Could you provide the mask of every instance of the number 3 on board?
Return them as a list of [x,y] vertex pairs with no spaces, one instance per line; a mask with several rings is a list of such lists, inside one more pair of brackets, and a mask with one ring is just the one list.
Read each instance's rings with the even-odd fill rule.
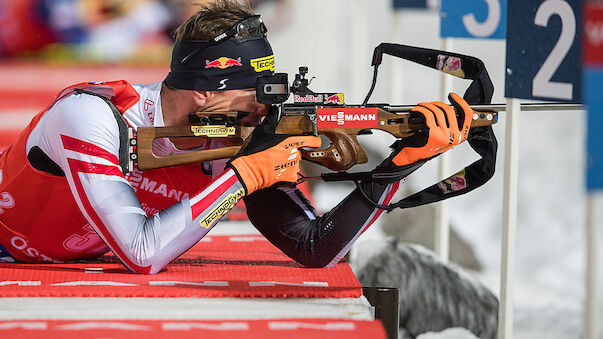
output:
[[505,39],[506,27],[507,0],[442,0],[441,5],[441,37],[472,38]]
[[463,16],[462,20],[465,27],[470,34],[476,37],[488,37],[492,35],[496,30],[499,26],[501,18],[501,6],[499,0],[485,0],[488,8],[487,13],[488,13],[487,17],[485,21],[481,23],[477,21],[474,13],[470,13]]

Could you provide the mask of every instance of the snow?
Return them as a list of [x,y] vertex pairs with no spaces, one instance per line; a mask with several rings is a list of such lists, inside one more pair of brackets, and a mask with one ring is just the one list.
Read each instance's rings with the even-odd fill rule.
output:
[[465,329],[461,328],[451,328],[440,332],[429,332],[418,336],[417,339],[473,339],[477,337],[470,332]]

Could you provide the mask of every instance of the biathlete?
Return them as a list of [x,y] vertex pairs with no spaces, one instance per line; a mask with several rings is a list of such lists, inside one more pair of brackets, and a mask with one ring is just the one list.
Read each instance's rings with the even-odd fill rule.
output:
[[[0,155],[0,260],[7,262],[52,263],[90,260],[112,251],[127,268],[136,273],[155,274],[198,242],[239,199],[244,198],[249,219],[266,238],[294,260],[308,267],[327,267],[336,264],[346,253],[354,242],[382,213],[356,189],[328,213],[320,216],[294,184],[298,177],[300,154],[298,147],[320,147],[320,137],[274,135],[275,115],[268,115],[271,107],[256,102],[254,89],[258,75],[274,73],[274,55],[266,36],[266,28],[257,14],[233,0],[221,0],[204,5],[176,30],[170,72],[163,81],[142,85],[132,85],[125,81],[77,84],[61,91],[50,105],[33,118],[14,144]],[[176,126],[188,124],[188,113],[196,111],[236,111],[248,114],[241,122],[248,125],[258,125],[248,146],[222,169],[214,165],[213,174],[199,164],[124,173],[127,150],[127,128],[146,126]],[[430,133],[418,142],[399,142],[379,168],[409,173],[428,159],[466,140],[473,112],[463,99],[452,93],[451,101],[466,117],[458,122],[453,108],[440,102],[419,104],[414,110],[425,116]],[[400,185],[398,179],[387,182],[364,181],[360,185],[369,198],[381,204],[388,204]],[[160,156],[209,146],[195,139],[157,139],[153,151]]]

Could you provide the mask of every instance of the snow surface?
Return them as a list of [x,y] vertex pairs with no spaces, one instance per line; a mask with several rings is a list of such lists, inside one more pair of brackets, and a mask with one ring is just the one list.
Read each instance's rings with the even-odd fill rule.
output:
[[[519,168],[518,214],[516,254],[514,338],[583,338],[583,306],[585,295],[585,224],[586,220],[585,161],[585,112],[525,112],[521,114]],[[335,0],[331,1],[306,0],[292,1],[288,10],[276,11],[271,7],[259,8],[269,27],[278,27],[277,31],[268,31],[277,59],[277,71],[292,73],[301,65],[309,66],[309,76],[316,76],[310,87],[316,91],[343,91],[347,103],[361,103],[369,87],[372,74],[370,63],[373,48],[381,42],[392,42],[441,49],[438,14],[434,12],[408,11],[393,14],[388,0],[356,1]],[[496,176],[483,187],[469,194],[449,201],[451,219],[460,234],[473,245],[485,269],[476,275],[498,295],[500,281],[501,243],[505,113],[501,113],[499,122],[494,128],[499,141]],[[440,100],[440,77],[437,72],[386,56],[380,71],[380,78],[371,102],[389,102],[393,104],[411,104],[422,101]],[[455,39],[452,43],[452,51],[480,57],[485,63],[496,88],[493,102],[504,104],[505,42],[498,41]],[[351,190],[351,186],[339,184],[322,184],[316,189],[315,198],[320,209],[328,210]],[[411,176],[406,184],[415,191],[436,182],[437,165],[434,161]],[[451,152],[451,169],[459,169],[477,158],[466,146],[461,146]],[[364,144],[369,151],[385,155],[388,138],[382,135],[363,137],[372,139]],[[420,339],[445,338],[475,338],[462,329],[450,329],[438,334],[423,334]],[[378,223],[360,238],[356,251],[362,247],[362,242],[382,238]],[[462,93],[469,83],[455,79],[452,84],[454,91]],[[600,242],[603,242],[603,215],[596,218]],[[599,292],[599,306],[603,311],[603,293]],[[603,199],[597,198],[598,211],[603,209]],[[599,321],[600,335],[603,339],[603,321]],[[599,273],[599,286],[603,286],[603,277]]]

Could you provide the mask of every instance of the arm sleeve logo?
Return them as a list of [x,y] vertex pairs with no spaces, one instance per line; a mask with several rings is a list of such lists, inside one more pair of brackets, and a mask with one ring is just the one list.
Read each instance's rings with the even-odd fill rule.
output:
[[213,209],[200,221],[200,225],[205,228],[208,229],[221,217],[233,208],[236,204],[245,194],[244,188],[240,188],[232,194],[229,194]]

